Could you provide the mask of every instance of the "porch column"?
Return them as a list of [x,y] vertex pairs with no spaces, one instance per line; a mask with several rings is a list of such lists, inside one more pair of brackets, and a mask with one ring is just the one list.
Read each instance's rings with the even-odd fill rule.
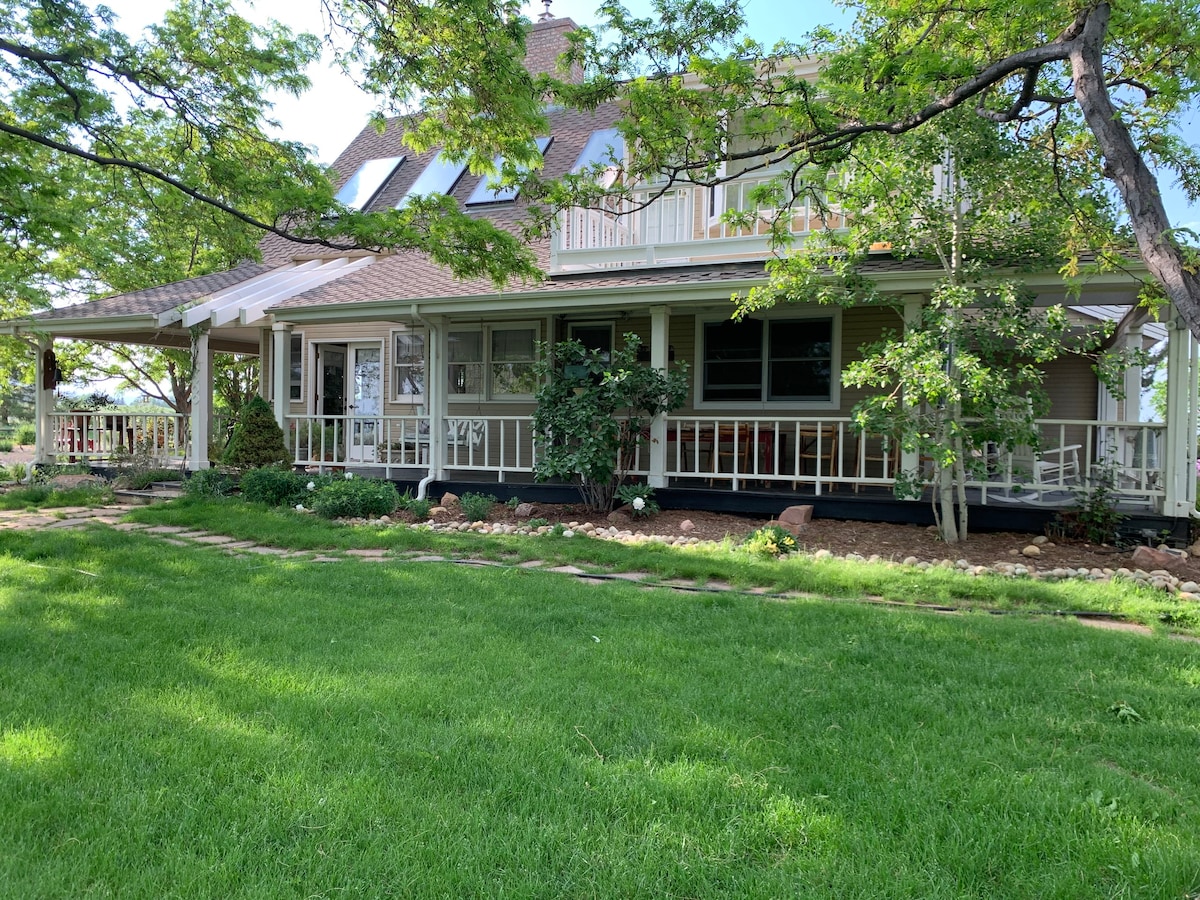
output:
[[290,343],[292,327],[290,323],[275,322],[272,326],[272,341],[271,364],[272,406],[277,424],[283,429],[286,425],[286,417],[290,400],[289,386],[290,366]]
[[1197,343],[1180,317],[1173,314],[1168,322],[1167,379],[1167,409],[1163,465],[1164,489],[1163,514],[1172,517],[1187,517],[1195,510],[1196,460],[1197,354]]
[[258,377],[259,381],[257,392],[263,398],[273,395],[273,376],[268,367],[272,356],[272,330],[263,326],[260,330],[259,341],[259,357],[260,363]]
[[[649,470],[647,481],[651,487],[657,488],[666,487],[667,441],[668,434],[666,413],[661,413],[653,418],[650,425]],[[651,320],[650,363],[653,369],[666,372],[669,365],[668,333],[669,329],[669,309],[665,306],[656,306],[650,308]]]
[[445,480],[445,454],[447,401],[448,397],[448,329],[444,318],[435,318],[425,321],[417,318],[414,306],[414,320],[424,322],[428,329],[428,347],[429,365],[425,380],[426,406],[429,423],[429,475],[436,480]]
[[35,439],[34,462],[38,464],[50,464],[54,462],[54,445],[51,415],[54,409],[55,369],[53,362],[53,339],[46,336],[38,336],[35,365]]
[[[1124,401],[1124,412],[1123,421],[1130,422],[1142,422],[1141,405],[1141,399],[1143,368],[1141,364],[1132,363],[1125,368],[1123,385]],[[1130,328],[1126,335],[1125,346],[1128,352],[1133,353],[1142,348],[1144,337],[1142,325],[1138,325]]]
[[203,330],[194,334],[191,347],[194,362],[191,391],[190,442],[188,466],[192,472],[209,468],[208,449],[211,421],[213,389],[212,358],[208,330]]
[[[921,324],[924,296],[911,294],[902,296],[903,307],[902,314],[904,330],[908,331],[917,327]],[[920,475],[920,451],[901,448],[899,463],[900,472]],[[911,500],[920,500],[921,496],[912,496],[905,498]]]

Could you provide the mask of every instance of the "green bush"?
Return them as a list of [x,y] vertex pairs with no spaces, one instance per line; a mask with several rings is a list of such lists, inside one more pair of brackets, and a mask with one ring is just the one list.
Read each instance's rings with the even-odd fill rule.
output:
[[745,551],[754,555],[778,557],[795,551],[798,545],[796,539],[787,529],[780,525],[773,524],[760,527],[748,536],[742,546]]
[[26,423],[18,426],[14,433],[14,440],[17,445],[33,445],[36,441],[36,429],[34,425]]
[[259,396],[255,396],[242,408],[230,442],[225,452],[223,460],[227,465],[244,470],[280,464],[291,464],[292,458],[285,444],[283,433],[275,419],[270,406]]
[[235,485],[234,480],[227,474],[215,469],[206,469],[193,473],[184,484],[184,490],[187,495],[199,497],[218,497],[225,496],[232,492]]
[[472,493],[464,493],[459,500],[461,512],[468,521],[473,522],[484,520],[489,516],[493,505],[498,502],[496,497],[490,494]]
[[0,453],[12,452],[14,446],[13,441],[5,439],[0,439]]
[[312,493],[310,503],[303,504],[320,516],[326,519],[379,516],[392,514],[399,504],[399,497],[392,483],[375,479],[349,478],[335,481]]
[[178,469],[170,468],[151,468],[141,469],[123,474],[116,479],[120,487],[130,490],[144,490],[156,482],[176,482],[181,480],[181,474]]
[[298,503],[306,503],[310,492],[307,485],[313,481],[307,474],[299,473],[276,466],[269,466],[250,470],[242,474],[239,483],[240,491],[244,499],[250,502],[264,503],[269,506],[293,506]]
[[412,496],[410,492],[406,491],[399,499],[399,507],[412,515],[415,519],[422,520],[428,519],[432,508],[432,503],[428,498],[418,499]]

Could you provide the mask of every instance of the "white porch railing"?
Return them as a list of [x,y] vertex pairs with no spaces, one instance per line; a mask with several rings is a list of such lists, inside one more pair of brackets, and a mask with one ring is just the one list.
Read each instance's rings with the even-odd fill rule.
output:
[[176,414],[137,414],[99,411],[101,412],[51,412],[52,452],[56,462],[79,463],[118,462],[133,455],[144,456],[168,464],[182,463],[187,453],[188,431],[186,417]]
[[[784,488],[809,490],[818,495],[846,488],[858,492],[867,487],[890,489],[903,465],[899,446],[885,437],[857,431],[846,416],[754,418],[688,415],[667,417],[664,477],[671,486],[727,487],[732,490]],[[1166,425],[1112,421],[1041,420],[1041,449],[981,455],[971,466],[972,503],[1026,502],[1069,506],[1077,492],[1110,478],[1118,501],[1157,509],[1165,495],[1160,456]],[[429,416],[358,417],[290,416],[288,434],[296,465],[311,467],[381,467],[386,477],[412,477],[431,468]],[[441,469],[493,474],[499,483],[516,474],[532,475],[536,462],[531,416],[446,417]],[[649,447],[643,445],[630,465],[630,475],[651,476]],[[929,459],[909,459],[911,474],[927,481],[933,471]]]
[[552,248],[551,270],[559,272],[702,260],[708,258],[763,257],[768,251],[767,237],[771,221],[782,215],[789,231],[797,235],[826,228],[843,228],[846,222],[839,210],[821,209],[802,196],[783,211],[760,209],[752,226],[733,226],[722,219],[725,212],[745,212],[753,209],[751,191],[771,181],[766,178],[739,179],[712,188],[693,185],[675,186],[659,194],[653,187],[635,191],[623,198],[608,198],[599,208],[571,208],[560,214]]

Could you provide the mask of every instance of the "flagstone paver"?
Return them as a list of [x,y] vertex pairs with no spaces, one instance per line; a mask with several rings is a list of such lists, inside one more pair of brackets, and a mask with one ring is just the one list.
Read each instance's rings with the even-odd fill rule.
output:
[[[221,535],[207,534],[195,538],[197,543],[211,545],[221,545],[230,543],[234,540],[232,537]],[[181,535],[181,537],[186,537],[189,535]]]
[[265,555],[285,556],[288,552],[286,549],[260,545],[252,545],[245,548],[246,552]]
[[367,558],[376,559],[384,557],[388,551],[384,548],[356,548],[345,551],[348,555],[361,558]]
[[163,525],[148,527],[144,533],[151,534],[178,534],[186,532],[186,528],[178,526]]
[[144,523],[130,522],[120,522],[113,525],[112,527],[116,530],[124,532],[130,532],[145,529],[149,527]]
[[52,523],[45,526],[48,529],[54,529],[71,528],[93,524],[95,520],[90,518],[69,518],[65,519],[57,520]]

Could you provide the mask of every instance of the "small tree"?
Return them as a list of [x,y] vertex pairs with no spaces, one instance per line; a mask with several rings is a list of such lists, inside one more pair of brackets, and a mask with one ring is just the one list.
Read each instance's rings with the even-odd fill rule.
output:
[[610,359],[574,340],[543,346],[535,370],[542,384],[536,394],[537,408],[533,418],[538,457],[535,473],[539,481],[554,477],[576,483],[585,504],[593,510],[611,510],[616,489],[621,485],[639,448],[649,443],[649,427],[652,417],[680,408],[688,391],[687,363],[680,363],[667,372],[637,362],[641,339],[632,333],[623,335],[624,348],[612,351]]
[[241,469],[250,469],[266,466],[291,463],[291,456],[286,446],[282,430],[276,422],[271,408],[261,396],[256,395],[243,407],[232,437],[223,457],[223,463]]

